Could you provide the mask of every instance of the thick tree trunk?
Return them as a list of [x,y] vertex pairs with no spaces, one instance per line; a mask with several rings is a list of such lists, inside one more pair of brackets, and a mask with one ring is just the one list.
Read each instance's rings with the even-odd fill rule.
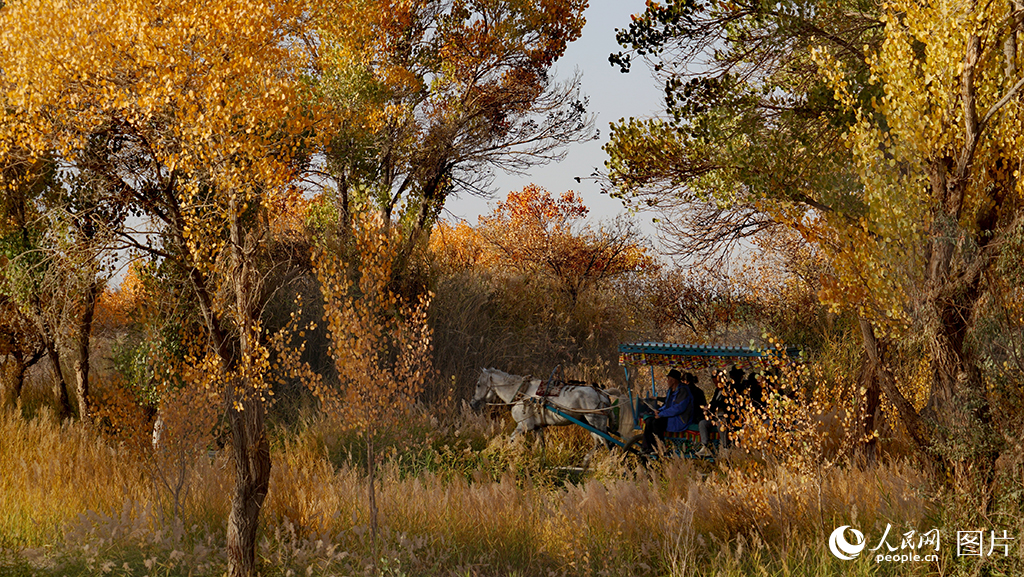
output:
[[228,398],[236,474],[235,487],[227,531],[228,577],[253,577],[256,573],[255,551],[260,512],[268,491],[271,468],[270,453],[264,418],[263,391],[257,390],[251,376],[260,369],[256,365],[259,361],[255,345],[258,338],[256,296],[250,262],[256,244],[249,235],[243,235],[241,217],[232,197],[230,231],[232,259],[232,286],[235,298],[235,313],[239,336],[239,359],[235,364],[242,374]]
[[[227,530],[228,576],[233,577],[251,577],[256,575],[255,549],[259,515],[268,490],[271,464],[268,439],[265,432],[264,409],[260,396],[251,390],[250,383],[244,380],[226,384],[225,394],[236,476]],[[236,204],[231,200],[231,253],[233,260],[231,285],[235,298],[236,321],[239,330],[238,347],[225,328],[216,310],[212,284],[186,250],[182,255],[182,265],[187,270],[199,303],[199,308],[210,334],[212,345],[221,362],[221,369],[227,375],[252,358],[250,339],[256,308],[249,306],[253,294],[248,279],[247,255],[240,245],[241,231]],[[168,222],[179,246],[187,246],[183,233],[183,220],[172,197]]]
[[84,309],[78,325],[78,358],[75,363],[76,389],[80,420],[90,420],[89,390],[90,352],[91,334],[95,309],[95,305],[100,289],[100,283],[94,280],[88,288],[85,296]]
[[[957,153],[933,158],[929,168],[933,213],[922,297],[919,304],[925,334],[930,342],[932,382],[931,393],[924,414],[934,423],[933,438],[949,471],[953,472],[954,489],[963,499],[974,500],[982,513],[989,507],[999,435],[992,427],[988,396],[975,354],[966,344],[975,314],[984,294],[981,281],[998,255],[1000,243],[991,241],[998,236],[1003,201],[1016,187],[1012,170],[1005,166],[1001,175],[993,170],[994,185],[987,187],[972,227],[963,223],[965,198],[972,178],[972,166],[977,149],[984,136],[987,121],[996,110],[1008,102],[1010,94],[983,115],[979,114],[975,82],[982,51],[981,37],[972,34],[967,37],[962,64],[960,101],[963,121],[963,141]],[[1016,47],[1003,46],[1009,72],[1016,69]],[[1015,36],[1018,23],[1014,23],[1010,36]]]
[[255,548],[261,510],[268,491],[271,466],[269,443],[265,430],[263,403],[249,390],[246,398],[238,401],[239,407],[229,408],[236,477],[227,531],[228,573],[229,577],[250,577],[256,575],[256,565]]

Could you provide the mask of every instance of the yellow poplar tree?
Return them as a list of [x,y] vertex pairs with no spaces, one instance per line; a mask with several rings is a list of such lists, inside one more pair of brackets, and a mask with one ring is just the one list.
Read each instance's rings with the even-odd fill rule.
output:
[[264,209],[289,186],[301,136],[309,127],[308,117],[298,110],[297,78],[308,66],[304,2],[221,0],[201,3],[157,0],[100,0],[93,2],[54,0],[12,0],[0,10],[0,156],[7,157],[16,146],[38,158],[49,157],[89,178],[89,185],[151,219],[164,237],[163,245],[151,246],[130,235],[123,240],[160,257],[177,260],[194,285],[210,337],[208,366],[219,374],[232,432],[236,482],[228,525],[228,573],[233,576],[255,574],[255,539],[259,513],[268,489],[270,468],[269,445],[264,426],[264,373],[267,357],[258,320],[259,288],[252,263],[263,242]]
[[377,528],[375,443],[380,435],[407,417],[429,374],[432,334],[426,318],[430,294],[423,295],[415,302],[406,302],[391,286],[392,270],[400,256],[403,238],[377,214],[355,216],[353,249],[347,262],[337,251],[322,245],[314,248],[312,259],[324,301],[323,321],[329,334],[328,351],[337,371],[337,381],[327,382],[301,360],[306,330],[316,330],[316,321],[301,326],[301,310],[293,314],[289,325],[275,335],[273,341],[285,369],[302,380],[329,412],[360,434],[366,442],[372,546],[376,549]]
[[[872,81],[884,87],[884,95],[871,104],[882,123],[861,111],[847,137],[863,187],[864,214],[854,222],[839,214],[823,214],[798,224],[808,237],[818,240],[829,254],[836,273],[822,296],[837,306],[852,306],[873,323],[862,326],[867,342],[875,343],[875,329],[888,336],[905,336],[912,329],[926,340],[931,376],[929,402],[920,417],[889,378],[882,380],[883,391],[893,400],[912,435],[923,446],[939,449],[964,483],[975,483],[968,471],[980,471],[990,482],[1000,435],[993,430],[989,399],[977,356],[969,341],[990,286],[986,281],[1011,239],[1020,235],[1024,217],[1020,171],[1024,141],[1024,110],[1021,98],[1024,77],[1020,54],[1024,15],[1015,2],[920,2],[896,0],[884,4],[885,41],[869,59]],[[824,50],[817,55],[840,100],[853,110],[855,103],[841,67]]]
[[478,193],[491,166],[524,173],[530,166],[562,158],[567,144],[592,138],[592,123],[579,90],[579,77],[572,77],[563,83],[554,81],[551,68],[583,30],[586,0],[381,0],[371,9],[362,2],[344,3],[340,10],[329,4],[317,8],[316,20],[321,24],[323,74],[318,76],[317,103],[332,110],[330,117],[339,122],[324,130],[324,177],[331,179],[342,230],[349,230],[353,215],[362,210],[377,210],[388,224],[401,223],[410,233],[402,252],[406,265],[414,243],[425,240],[447,198],[458,189]]

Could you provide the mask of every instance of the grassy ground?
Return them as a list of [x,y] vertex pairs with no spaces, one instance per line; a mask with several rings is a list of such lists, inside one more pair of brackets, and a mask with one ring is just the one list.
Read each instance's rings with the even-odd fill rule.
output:
[[[441,423],[425,414],[385,439],[378,494],[380,530],[374,549],[367,503],[368,488],[362,439],[327,422],[312,423],[275,439],[271,488],[265,507],[259,549],[264,575],[795,575],[944,575],[959,570],[950,550],[953,538],[945,534],[939,562],[877,563],[867,554],[853,561],[839,561],[828,552],[828,536],[839,524],[859,527],[874,544],[890,522],[895,536],[912,527],[924,531],[941,526],[941,511],[929,496],[929,479],[906,462],[894,461],[867,468],[849,464],[810,474],[736,453],[713,464],[671,459],[649,468],[635,468],[617,453],[599,452],[586,476],[569,478],[557,467],[577,464],[590,439],[569,429],[549,436],[545,451],[507,442],[501,426],[465,412]],[[121,445],[81,424],[58,424],[44,414],[28,422],[4,410],[0,420],[0,575],[221,575],[226,564],[222,545],[233,473],[224,452],[198,452],[163,461]]]

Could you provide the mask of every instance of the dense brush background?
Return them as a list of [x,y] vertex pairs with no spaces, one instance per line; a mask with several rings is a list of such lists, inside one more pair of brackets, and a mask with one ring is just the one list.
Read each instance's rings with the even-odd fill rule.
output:
[[[807,575],[948,574],[954,566],[956,503],[937,491],[936,473],[914,459],[899,427],[886,417],[880,423],[881,459],[866,456],[854,417],[858,398],[855,380],[861,361],[851,319],[824,311],[814,300],[814,286],[791,276],[769,277],[753,267],[729,279],[651,262],[593,282],[570,299],[558,277],[538,268],[518,269],[489,251],[479,227],[441,225],[420,260],[415,281],[430,287],[431,371],[414,410],[377,432],[377,493],[379,541],[371,546],[366,446],[362,430],[322,406],[301,380],[281,370],[270,410],[274,467],[259,545],[264,575]],[[218,400],[202,387],[200,369],[181,366],[189,348],[189,311],[158,310],[177,289],[138,265],[120,285],[104,293],[94,343],[95,423],[56,420],[52,408],[52,368],[40,363],[31,369],[18,404],[0,413],[0,567],[5,575],[219,575],[226,569],[224,526],[233,479]],[[577,468],[591,441],[585,432],[572,428],[549,432],[546,446],[507,440],[513,424],[505,407],[474,414],[466,404],[482,366],[541,376],[562,364],[568,376],[612,387],[626,384],[617,359],[617,344],[637,339],[768,345],[783,342],[802,346],[808,363],[785,384],[798,391],[799,406],[774,406],[773,420],[787,426],[747,432],[743,448],[723,452],[715,463],[670,458],[643,466],[631,456],[602,449],[584,472]],[[840,562],[827,552],[828,535],[839,525],[853,525],[874,539],[890,524],[896,533],[943,528],[939,563],[875,564],[872,557]],[[269,303],[264,316],[270,331],[286,326],[293,310],[306,320],[321,318],[325,307],[314,276],[293,282]],[[327,379],[338,378],[325,356],[330,336],[321,325],[305,334],[307,365]],[[1005,463],[1003,495],[1024,491],[1019,463]],[[158,396],[165,418],[159,448],[150,441]],[[1021,567],[1017,549],[1010,558],[989,560],[990,568]],[[910,363],[900,385],[912,395],[919,382]],[[998,520],[1013,533],[1024,528],[1017,515]],[[458,260],[476,242],[477,259]],[[998,510],[1014,510],[1012,499]]]

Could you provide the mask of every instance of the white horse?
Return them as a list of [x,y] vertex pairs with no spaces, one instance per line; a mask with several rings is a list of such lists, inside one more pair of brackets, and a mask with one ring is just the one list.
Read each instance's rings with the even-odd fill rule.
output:
[[[492,402],[497,399],[512,405],[511,414],[517,425],[512,435],[513,440],[520,433],[536,431],[543,445],[543,427],[574,424],[573,422],[544,408],[543,403],[548,403],[569,416],[588,423],[599,431],[607,432],[611,402],[608,395],[595,387],[584,385],[567,385],[557,395],[540,397],[536,394],[542,380],[509,374],[493,368],[482,370],[470,406],[477,410],[484,402]],[[602,443],[610,447],[610,443],[599,435],[590,433],[595,440],[594,450]],[[587,457],[593,453],[593,448]]]

